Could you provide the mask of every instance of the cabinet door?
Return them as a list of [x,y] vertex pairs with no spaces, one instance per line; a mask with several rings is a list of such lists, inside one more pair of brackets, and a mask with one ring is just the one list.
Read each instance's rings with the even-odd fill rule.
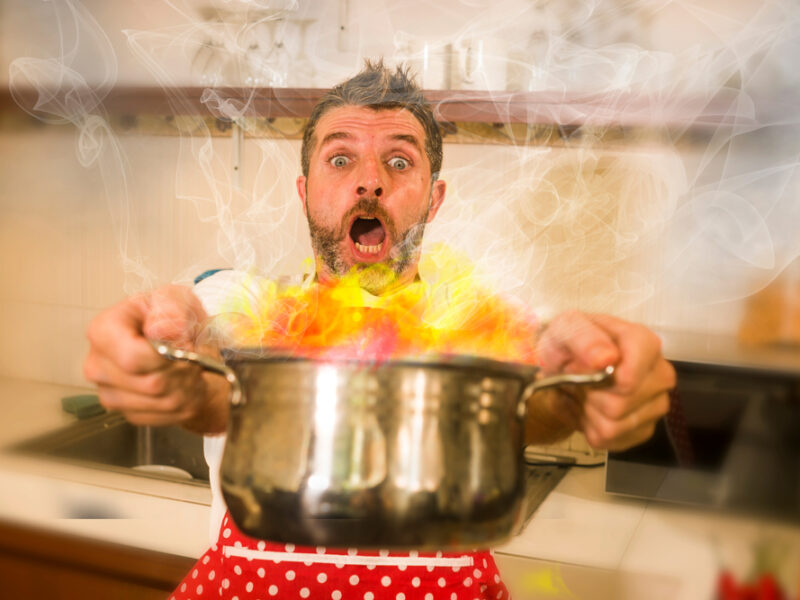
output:
[[117,600],[165,600],[193,564],[194,559],[104,543],[0,522],[0,581],[2,585],[1,597],[31,600],[84,600],[88,598],[107,598]]

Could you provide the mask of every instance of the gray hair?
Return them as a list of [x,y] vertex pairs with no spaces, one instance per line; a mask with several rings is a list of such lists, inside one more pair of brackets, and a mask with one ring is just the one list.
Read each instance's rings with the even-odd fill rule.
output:
[[393,71],[384,66],[383,59],[374,62],[366,59],[364,68],[360,73],[336,86],[326,93],[313,108],[304,132],[301,151],[301,163],[303,175],[307,177],[309,172],[310,156],[316,143],[315,132],[317,123],[322,116],[331,109],[349,105],[366,107],[375,110],[405,109],[412,113],[423,127],[425,134],[425,151],[431,167],[432,179],[436,179],[441,169],[443,153],[441,132],[429,104],[407,67],[399,66]]

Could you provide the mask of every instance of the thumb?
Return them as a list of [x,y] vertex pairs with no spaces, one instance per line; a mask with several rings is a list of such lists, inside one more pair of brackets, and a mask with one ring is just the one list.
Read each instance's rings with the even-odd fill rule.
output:
[[556,316],[542,335],[539,354],[543,369],[547,372],[581,371],[602,369],[619,361],[620,355],[616,341],[612,334],[584,314],[576,311],[573,311]]
[[148,298],[148,309],[144,319],[142,329],[145,336],[150,339],[168,341],[183,346],[192,346],[206,317],[205,312],[199,300],[188,287],[173,285],[153,291]]

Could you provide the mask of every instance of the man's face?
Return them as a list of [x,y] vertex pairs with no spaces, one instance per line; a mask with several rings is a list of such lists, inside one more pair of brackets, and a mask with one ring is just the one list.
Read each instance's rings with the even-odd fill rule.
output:
[[425,224],[433,219],[444,197],[446,185],[441,181],[432,182],[430,164],[424,149],[425,136],[423,127],[411,113],[402,109],[376,110],[364,107],[346,106],[330,110],[317,122],[314,147],[311,152],[308,177],[298,176],[297,187],[308,221],[320,282],[330,281],[355,269],[362,287],[371,293],[378,294],[411,281],[416,276],[420,245]]

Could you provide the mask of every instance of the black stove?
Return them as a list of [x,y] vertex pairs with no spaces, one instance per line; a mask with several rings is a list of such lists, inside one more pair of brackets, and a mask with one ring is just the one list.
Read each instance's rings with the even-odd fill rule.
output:
[[606,492],[711,507],[739,512],[762,514],[781,519],[800,520],[800,371],[781,367],[772,368],[767,364],[752,365],[716,364],[705,361],[672,361],[679,377],[670,413],[658,426],[653,438],[649,442],[628,451],[609,454],[606,469]]

